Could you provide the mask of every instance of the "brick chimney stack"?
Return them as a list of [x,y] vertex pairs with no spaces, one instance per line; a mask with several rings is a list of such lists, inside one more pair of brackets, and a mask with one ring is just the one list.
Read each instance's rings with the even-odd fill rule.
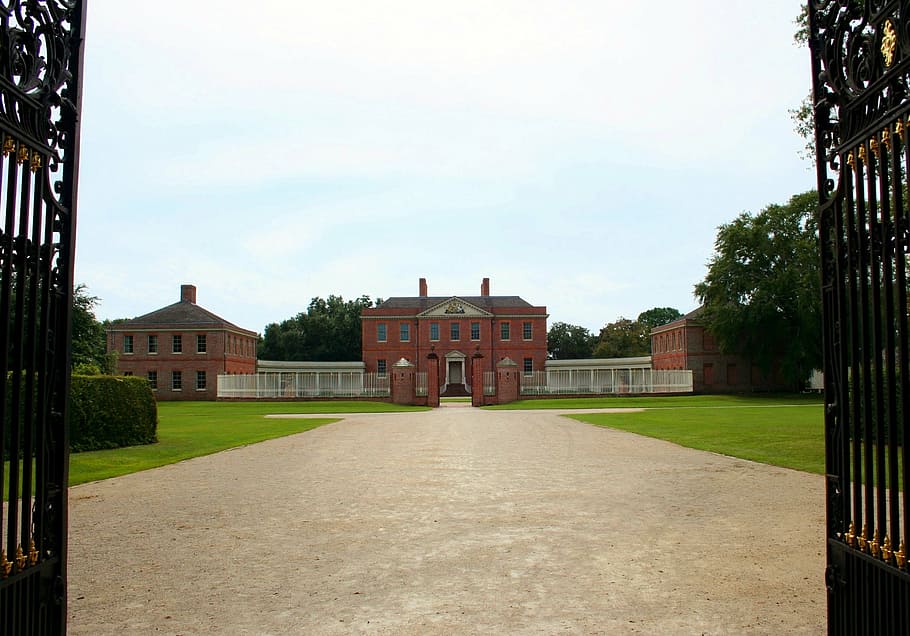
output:
[[419,278],[419,296],[424,297],[428,297],[428,291],[427,282],[426,278]]
[[181,302],[187,302],[191,303],[196,304],[196,286],[189,284],[182,284],[181,287],[181,296],[180,298]]
[[481,288],[481,296],[485,297],[490,296],[490,278],[483,278]]

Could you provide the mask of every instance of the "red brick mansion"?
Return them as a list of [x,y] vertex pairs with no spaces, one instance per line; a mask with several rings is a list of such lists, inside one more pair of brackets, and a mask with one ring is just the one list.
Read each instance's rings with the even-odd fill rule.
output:
[[218,374],[251,374],[256,372],[258,334],[254,332],[240,328],[196,304],[196,287],[192,285],[181,285],[180,301],[125,322],[114,324],[108,328],[108,351],[118,351],[118,373],[143,377],[148,380],[158,400],[212,400],[216,398]]
[[479,296],[429,296],[426,279],[420,278],[418,296],[389,298],[376,307],[362,311],[362,357],[367,372],[388,373],[392,365],[403,358],[415,365],[418,372],[427,371],[429,354],[437,355],[442,395],[462,395],[469,390],[474,365],[481,364],[484,371],[493,371],[500,360],[507,357],[516,363],[522,373],[543,370],[547,355],[547,312],[545,306],[534,306],[517,296],[491,296],[489,278],[483,279]]

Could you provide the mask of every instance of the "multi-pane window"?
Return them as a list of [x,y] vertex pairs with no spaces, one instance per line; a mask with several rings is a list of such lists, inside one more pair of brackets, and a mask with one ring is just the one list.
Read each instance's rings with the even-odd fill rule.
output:
[[158,335],[149,335],[147,340],[148,348],[148,353],[153,354],[158,352]]
[[386,342],[387,338],[387,325],[384,323],[377,323],[377,342]]
[[472,322],[470,326],[470,337],[472,341],[480,340],[480,322]]
[[206,372],[203,370],[198,370],[196,373],[196,390],[206,390]]
[[171,378],[171,382],[172,390],[177,391],[182,389],[182,371],[172,371]]
[[130,354],[134,352],[134,340],[132,335],[124,335],[123,342],[123,352]]
[[503,322],[500,324],[501,336],[501,340],[510,340],[510,322]]
[[409,327],[410,327],[409,323],[402,322],[404,323],[400,323],[400,342],[408,342],[410,338],[410,332]]
[[202,334],[196,336],[196,345],[197,353],[206,353],[207,349],[207,344],[206,335]]
[[523,333],[522,334],[524,340],[532,340],[532,322],[523,322],[522,329]]
[[533,371],[533,358],[523,358],[523,370],[525,375],[530,375]]
[[158,375],[156,370],[151,370],[147,372],[147,379],[151,389],[156,391],[158,388]]
[[450,340],[455,341],[460,340],[460,323],[456,322],[452,322],[450,325]]
[[430,341],[437,341],[440,339],[439,334],[440,333],[439,328],[439,323],[435,322],[430,323]]
[[377,371],[378,375],[383,376],[387,375],[387,363],[385,359],[378,359],[377,362]]
[[172,335],[172,353],[182,353],[182,335]]

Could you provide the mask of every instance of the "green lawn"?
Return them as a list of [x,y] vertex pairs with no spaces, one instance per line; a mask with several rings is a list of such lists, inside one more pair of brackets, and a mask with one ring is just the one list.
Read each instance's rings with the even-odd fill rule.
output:
[[[287,419],[264,418],[266,414],[286,413],[328,415],[363,412],[385,412],[426,410],[426,407],[404,407],[382,402],[339,401],[289,403],[265,402],[159,402],[158,444],[72,454],[70,458],[70,486],[131,473],[266,440],[303,432],[340,419],[336,417]],[[4,477],[8,476],[9,465],[7,461],[4,466]],[[9,481],[4,478],[4,491]]]
[[629,408],[735,407],[740,406],[778,406],[800,404],[823,404],[822,396],[810,394],[753,394],[751,395],[685,395],[661,397],[638,396],[634,397],[555,398],[521,400],[504,405],[484,407],[490,409],[511,409],[516,410],[539,409]]
[[[610,427],[665,440],[688,447],[818,474],[825,474],[825,448],[822,398],[801,396],[686,396],[676,398],[621,398],[591,401],[578,400],[571,408],[640,407],[647,410],[633,413],[574,414],[567,417],[601,426]],[[538,401],[526,401],[526,408],[533,408]],[[559,408],[559,400],[546,401],[554,404],[548,408]]]

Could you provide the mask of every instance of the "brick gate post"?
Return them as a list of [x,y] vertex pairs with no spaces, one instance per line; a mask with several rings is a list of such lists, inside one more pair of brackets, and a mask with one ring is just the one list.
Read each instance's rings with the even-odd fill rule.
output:
[[520,381],[519,377],[518,364],[507,356],[497,364],[497,404],[504,404],[518,400],[520,392]]
[[407,405],[411,405],[415,404],[416,393],[415,388],[415,367],[406,358],[402,358],[392,366],[391,377],[391,396],[393,404]]
[[478,352],[472,356],[472,406],[476,407],[484,405],[483,384],[483,355]]
[[427,406],[432,407],[439,407],[440,403],[439,386],[439,374],[438,355],[432,352],[427,355]]

